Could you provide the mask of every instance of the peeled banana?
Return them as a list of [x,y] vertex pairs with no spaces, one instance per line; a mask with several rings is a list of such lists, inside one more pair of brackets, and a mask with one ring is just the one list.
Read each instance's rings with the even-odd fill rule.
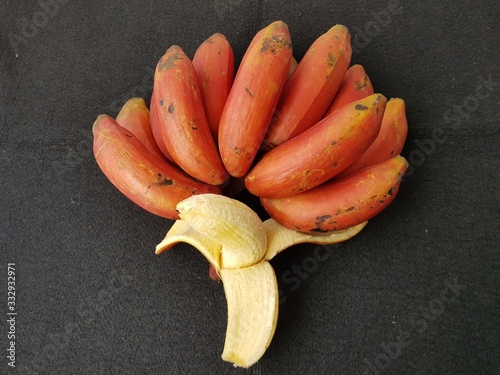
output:
[[269,262],[263,261],[251,266],[235,269],[221,269],[221,275],[228,307],[228,321],[226,333],[226,339],[222,355],[222,359],[240,367],[248,368],[260,359],[270,344],[277,325],[279,296],[277,281],[274,271]]
[[243,203],[225,196],[214,194],[204,194],[190,197],[178,203],[176,207],[180,219],[175,221],[165,237],[156,247],[156,255],[180,242],[188,243],[199,250],[213,267],[223,283],[228,309],[228,321],[222,359],[240,367],[249,368],[261,358],[270,344],[277,324],[279,297],[276,275],[269,261],[278,253],[293,245],[306,242],[324,244],[330,244],[344,241],[360,232],[367,222],[345,230],[323,234],[307,234],[293,231],[270,219],[263,222],[253,210]]

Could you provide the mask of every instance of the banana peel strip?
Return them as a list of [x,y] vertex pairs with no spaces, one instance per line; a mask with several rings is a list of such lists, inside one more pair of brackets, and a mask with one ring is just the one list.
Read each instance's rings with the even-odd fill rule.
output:
[[355,226],[342,230],[326,233],[308,234],[292,230],[283,226],[271,218],[263,222],[267,238],[267,249],[264,258],[266,260],[270,260],[280,252],[294,245],[303,243],[324,244],[333,244],[345,241],[355,236],[367,225],[368,221],[366,221]]
[[169,249],[180,242],[185,242],[196,248],[208,261],[211,264],[215,267],[217,271],[220,270],[220,258],[222,246],[219,242],[212,239],[195,230],[187,223],[181,220],[176,220],[165,237],[156,247],[155,254],[160,254],[164,251]]

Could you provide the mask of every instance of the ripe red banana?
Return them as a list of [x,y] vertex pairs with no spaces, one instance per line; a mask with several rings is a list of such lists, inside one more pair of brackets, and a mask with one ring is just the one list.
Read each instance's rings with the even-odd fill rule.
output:
[[401,156],[396,156],[384,162],[364,169],[344,179],[338,181],[332,180],[305,192],[290,197],[277,199],[267,198],[261,198],[262,205],[272,218],[287,228],[307,233],[326,232],[345,229],[357,225],[370,219],[379,213],[391,203],[397,194],[401,180],[408,166],[406,159]]
[[130,98],[124,105],[116,117],[116,121],[123,127],[133,133],[142,144],[152,153],[161,158],[165,157],[159,148],[154,138],[150,123],[150,113],[143,98]]
[[343,171],[333,178],[340,179],[348,176],[366,167],[383,162],[395,156],[400,154],[404,146],[406,140],[408,129],[404,100],[399,98],[392,98],[387,102],[383,117],[379,134],[373,143],[365,152],[361,157]]
[[203,182],[213,185],[219,185],[228,180],[229,176],[223,165],[209,127],[204,111],[199,82],[193,65],[180,46],[174,46],[169,48],[157,64],[154,80],[155,104],[158,111],[158,117],[162,138],[169,153],[177,164],[191,176]]
[[176,209],[177,203],[193,195],[205,193],[221,194],[221,190],[218,186],[214,186],[195,181],[176,166],[161,158],[154,155],[129,131],[121,126],[112,118],[106,115],[99,115],[93,126],[93,149],[95,158],[100,168],[113,185],[132,201],[149,212],[170,219],[179,219]]
[[157,102],[154,89],[151,96],[150,109],[150,125],[155,142],[162,153],[168,160],[175,164],[175,162],[169,152],[163,140],[160,127],[160,122],[158,117],[159,113],[157,106]]
[[313,42],[284,87],[275,111],[275,115],[270,125],[262,146],[267,150],[271,149],[301,133],[309,128],[320,120],[334,97],[348,68],[352,53],[349,29],[342,25],[335,25]]
[[231,46],[225,36],[219,32],[210,37],[200,45],[196,51],[192,61],[197,74],[200,85],[201,94],[208,123],[213,136],[214,140],[218,142],[218,131],[221,114],[232,84],[234,76],[234,56]]
[[255,36],[242,59],[224,108],[219,125],[219,149],[224,164],[228,172],[235,177],[244,177],[248,171],[260,147],[270,122],[289,72],[292,59],[292,46],[288,26],[283,21],[276,21],[258,32]]
[[252,169],[245,178],[245,184],[249,192],[260,197],[276,198],[294,195],[312,188],[328,180],[346,168],[362,155],[365,150],[372,144],[379,132],[386,101],[385,97],[380,94],[374,94],[366,98],[347,105],[340,110],[327,117],[301,134],[280,145],[267,153],[261,159]]
[[341,85],[332,102],[323,116],[324,118],[334,112],[343,106],[354,101],[362,99],[374,93],[374,90],[371,82],[362,65],[357,64],[350,67],[347,71],[342,81]]

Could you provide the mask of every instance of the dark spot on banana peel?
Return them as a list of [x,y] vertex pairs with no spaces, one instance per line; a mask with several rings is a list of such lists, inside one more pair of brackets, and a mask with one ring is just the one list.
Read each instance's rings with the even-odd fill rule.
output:
[[331,67],[333,68],[334,67],[336,63],[336,59],[334,55],[330,52],[328,54],[328,60],[327,64]]
[[282,38],[276,35],[275,35],[268,38],[262,43],[262,47],[260,51],[260,53],[270,52],[274,54],[279,51],[286,48],[289,49],[293,46],[291,44],[286,38]]
[[129,133],[125,133],[126,137],[132,138],[133,136],[133,135]]
[[392,196],[393,192],[394,194],[394,189],[392,186],[387,193],[388,195]]
[[327,220],[333,217],[331,216],[333,215],[326,214],[328,215],[324,215],[316,217],[316,222],[319,223],[323,223]]
[[254,95],[251,90],[247,87],[245,85],[245,89],[249,95],[250,95],[253,99]]
[[169,56],[169,57],[164,60],[160,60],[158,64],[158,70],[171,69],[176,65],[177,61],[183,60],[185,58],[182,54],[178,53],[176,53]]
[[[317,216],[315,222],[314,221],[315,227],[310,231],[319,232],[326,232],[327,230],[323,228],[323,224],[333,217],[331,216],[333,215],[325,214],[327,215],[323,215]],[[331,224],[333,223],[328,223]]]
[[163,99],[160,99],[159,102],[160,106],[163,106]]
[[355,86],[356,84],[356,90],[358,91],[366,87],[367,87],[367,82],[368,78],[365,74],[365,78],[364,76],[363,80],[356,81]]
[[168,112],[172,114],[174,111],[174,105],[175,104],[171,103],[168,108]]
[[160,186],[166,186],[173,185],[174,183],[172,179],[170,179],[163,177],[160,173],[157,180],[157,181],[154,182],[153,185]]
[[357,104],[355,107],[356,110],[362,111],[370,109],[368,107],[361,104]]

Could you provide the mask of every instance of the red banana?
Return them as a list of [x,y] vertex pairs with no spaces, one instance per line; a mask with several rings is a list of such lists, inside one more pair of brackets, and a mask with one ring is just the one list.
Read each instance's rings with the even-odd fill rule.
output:
[[313,42],[284,87],[273,118],[263,142],[263,148],[267,150],[271,149],[301,133],[309,128],[320,120],[334,97],[348,68],[352,55],[349,29],[342,25],[336,25]]
[[130,98],[124,105],[118,114],[116,120],[120,125],[134,134],[141,143],[152,153],[161,158],[165,157],[159,148],[154,138],[150,123],[150,113],[143,98]]
[[114,186],[132,201],[149,212],[170,219],[179,219],[176,209],[177,202],[196,194],[207,193],[221,194],[221,188],[198,182],[186,175],[181,169],[165,160],[154,155],[129,131],[121,126],[112,118],[106,115],[99,115],[93,126],[93,149],[95,158],[100,168]]
[[392,98],[387,102],[383,117],[379,134],[373,143],[360,158],[335,177],[335,179],[340,179],[350,175],[368,166],[380,163],[400,154],[404,146],[406,140],[408,129],[404,100],[397,98]]
[[158,118],[159,114],[157,107],[154,89],[151,96],[150,109],[150,124],[153,136],[156,143],[159,148],[164,156],[168,158],[171,162],[175,164],[175,162],[169,152],[163,140],[160,128],[160,122]]
[[260,197],[276,198],[290,196],[310,189],[328,180],[346,168],[362,155],[365,150],[372,144],[379,132],[386,102],[386,98],[380,94],[374,94],[366,98],[347,105],[340,110],[325,118],[301,134],[282,144],[265,154],[252,169],[245,178],[245,184],[250,193]]
[[270,216],[285,227],[306,233],[325,232],[345,229],[357,225],[374,217],[391,203],[397,194],[401,180],[409,164],[404,157],[398,155],[382,163],[364,169],[347,178],[337,181],[329,181],[308,191],[286,198],[273,199],[269,198],[261,198],[261,203]]
[[213,185],[223,184],[229,177],[223,165],[209,127],[205,114],[201,97],[200,87],[194,66],[181,47],[173,45],[169,48],[157,64],[154,81],[155,103],[158,113],[159,125],[163,140],[169,153],[177,164],[191,176],[203,182]]
[[244,177],[248,171],[258,151],[267,130],[290,69],[292,58],[292,46],[288,26],[283,21],[276,21],[258,32],[253,39],[241,61],[223,111],[219,126],[219,148],[223,162],[228,172],[235,177]]
[[350,67],[347,71],[340,87],[332,102],[326,111],[323,117],[327,116],[334,112],[343,106],[354,101],[361,99],[373,94],[374,90],[371,82],[362,65],[357,64]]
[[202,98],[208,123],[215,141],[218,141],[218,130],[221,114],[232,84],[234,76],[234,56],[231,46],[223,34],[217,33],[210,37],[200,45],[196,51],[192,61],[199,80]]

